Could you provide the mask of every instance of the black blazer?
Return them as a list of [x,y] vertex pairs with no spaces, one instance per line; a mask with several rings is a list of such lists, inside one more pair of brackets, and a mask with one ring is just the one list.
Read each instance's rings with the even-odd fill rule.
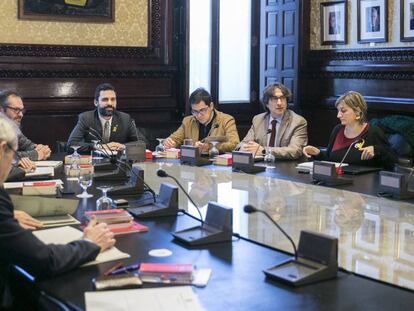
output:
[[0,309],[11,306],[12,300],[12,294],[9,287],[11,281],[9,278],[14,264],[18,265],[37,278],[50,277],[64,272],[70,270],[96,258],[99,253],[100,249],[96,244],[83,240],[75,241],[65,245],[46,245],[35,237],[30,230],[23,229],[13,217],[13,205],[9,196],[6,192],[3,187],[0,187],[0,300]]
[[[352,146],[350,151],[344,161],[346,163],[367,166],[381,167],[389,169],[393,167],[394,163],[397,162],[397,156],[391,149],[385,135],[381,129],[375,126],[369,125],[369,128],[361,138],[365,140],[364,147],[370,146],[374,146],[374,157],[369,160],[361,160],[361,156],[362,152]],[[338,124],[333,130],[330,137],[328,146],[326,151],[321,152],[315,159],[320,160],[326,160],[336,162],[341,162],[348,148],[348,147],[337,150],[334,153],[332,150],[336,137],[339,131],[344,125]]]
[[[82,146],[78,149],[80,153],[87,153],[91,151],[93,147],[92,140],[96,140],[90,133],[92,128],[99,133],[100,137],[102,137],[102,126],[98,114],[97,109],[81,113],[78,118],[78,121],[75,127],[72,131],[68,139],[67,146],[68,148],[73,145],[77,145]],[[133,120],[130,115],[116,110],[114,113],[112,120],[110,136],[110,142],[126,143],[134,141],[140,141],[145,142],[145,139],[143,135],[139,133],[134,124]]]

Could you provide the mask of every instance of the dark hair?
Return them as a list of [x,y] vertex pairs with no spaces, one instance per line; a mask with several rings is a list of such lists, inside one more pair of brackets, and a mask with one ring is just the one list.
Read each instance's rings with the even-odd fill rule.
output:
[[100,92],[102,91],[111,90],[115,92],[115,90],[114,86],[108,83],[104,83],[97,86],[95,92],[95,101],[97,101],[99,100]]
[[264,89],[263,93],[262,104],[265,111],[269,111],[267,106],[271,97],[275,96],[273,95],[276,89],[279,89],[286,98],[286,99],[290,98],[292,94],[290,90],[285,86],[281,83],[277,82],[269,85]]
[[210,106],[210,104],[212,101],[211,96],[209,92],[203,88],[197,88],[196,90],[192,92],[189,98],[189,102],[191,106],[192,105],[200,103],[202,101],[204,101],[207,106]]
[[10,96],[14,96],[17,97],[22,98],[17,92],[10,90],[2,90],[4,91],[0,91],[0,105],[4,110],[8,104],[8,99]]

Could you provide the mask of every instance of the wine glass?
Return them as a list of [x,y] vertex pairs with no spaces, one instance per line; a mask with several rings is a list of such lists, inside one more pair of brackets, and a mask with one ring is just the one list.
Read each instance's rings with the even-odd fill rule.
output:
[[102,191],[102,197],[99,198],[96,202],[96,210],[105,210],[110,209],[112,208],[113,200],[107,196],[107,192],[113,187],[109,186],[102,186],[96,188]]
[[78,176],[78,182],[81,187],[83,190],[83,192],[82,193],[77,195],[78,198],[88,198],[93,197],[93,195],[88,193],[86,189],[92,185],[93,175],[90,171],[87,172],[80,172]]
[[72,162],[71,160],[71,165],[70,169],[73,170],[80,170],[80,154],[76,151],[81,147],[77,145],[76,145],[69,147],[72,148],[74,150],[73,154],[71,156]]
[[155,138],[158,140],[159,144],[157,145],[155,150],[157,153],[161,153],[166,151],[165,146],[163,144],[164,138]]
[[273,165],[275,161],[275,157],[272,152],[272,148],[268,146],[266,146],[265,149],[264,164],[265,162],[266,167],[273,167]]
[[212,159],[213,159],[219,155],[219,151],[216,146],[219,143],[216,141],[210,141],[211,145],[212,143],[212,147],[209,151],[209,158]]

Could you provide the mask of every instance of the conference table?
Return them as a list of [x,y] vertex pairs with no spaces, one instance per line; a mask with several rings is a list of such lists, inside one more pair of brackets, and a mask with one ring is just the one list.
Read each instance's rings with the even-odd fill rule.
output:
[[[414,304],[414,205],[409,201],[398,201],[377,197],[378,172],[352,177],[355,183],[335,188],[324,187],[311,184],[312,178],[309,174],[300,174],[295,170],[296,163],[279,161],[262,173],[255,175],[232,172],[231,168],[212,165],[201,167],[181,165],[175,160],[159,160],[133,164],[144,170],[144,179],[157,193],[162,182],[175,183],[170,179],[157,177],[156,170],[162,169],[179,180],[205,217],[208,201],[214,201],[233,209],[233,230],[235,234],[232,241],[196,247],[188,246],[173,239],[172,232],[198,224],[198,212],[180,189],[179,194],[179,207],[187,212],[174,216],[143,219],[137,220],[150,228],[148,232],[117,236],[116,247],[130,254],[130,258],[123,260],[125,265],[148,262],[190,263],[200,268],[212,268],[212,277],[205,288],[192,287],[205,310],[273,310],[278,309],[299,310],[362,310],[403,309]],[[336,279],[296,288],[267,279],[262,271],[291,256],[293,251],[290,243],[270,221],[258,213],[249,215],[242,211],[246,203],[268,212],[297,244],[301,230],[307,229],[337,237],[339,242],[338,262],[341,268]],[[110,262],[95,266],[83,267],[52,279],[33,281],[35,291],[42,291],[70,305],[81,309],[85,308],[84,292],[93,291],[92,279],[102,274],[115,264]],[[100,194],[93,188],[94,198],[79,201],[78,218],[87,210],[94,209],[94,203]],[[172,256],[161,258],[153,257],[148,254],[152,249],[167,249],[172,252]],[[141,196],[120,196],[131,201]],[[143,287],[154,287],[147,284]]]

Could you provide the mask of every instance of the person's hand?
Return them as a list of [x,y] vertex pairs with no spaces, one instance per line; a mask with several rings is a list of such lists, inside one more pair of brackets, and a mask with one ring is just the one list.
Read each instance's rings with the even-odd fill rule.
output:
[[208,143],[204,143],[200,141],[198,141],[195,143],[195,147],[198,147],[200,151],[200,152],[205,153],[207,153],[209,150],[210,144]]
[[174,148],[176,145],[175,141],[171,138],[169,137],[165,139],[164,138],[163,144],[166,149]]
[[374,147],[372,146],[367,146],[369,147],[362,148],[361,160],[367,160],[372,159],[375,155],[374,151]]
[[104,148],[107,149],[109,148],[111,151],[121,151],[125,149],[125,145],[115,142],[110,142],[106,144],[104,144]]
[[108,228],[107,223],[97,223],[96,217],[93,217],[86,228],[84,230],[84,238],[89,240],[96,244],[100,247],[100,251],[102,252],[112,247],[115,243],[114,234]]
[[23,211],[18,210],[14,210],[14,218],[18,221],[19,225],[25,229],[27,229],[34,230],[42,227],[43,226],[41,222],[31,217],[30,215]]
[[320,150],[317,148],[313,146],[308,145],[303,148],[303,153],[306,157],[310,158],[311,156],[315,156],[320,154]]
[[18,167],[19,167],[26,171],[27,172],[35,171],[36,167],[35,163],[30,160],[29,158],[25,157],[26,158],[21,158],[19,162],[18,163]]
[[263,153],[264,148],[260,145],[257,143],[253,141],[249,141],[247,142],[242,144],[240,151],[250,152],[250,153],[254,154],[254,156],[258,155],[262,155]]
[[37,152],[38,156],[38,160],[45,160],[50,157],[51,151],[51,150],[48,145],[37,144],[35,148],[35,149]]

